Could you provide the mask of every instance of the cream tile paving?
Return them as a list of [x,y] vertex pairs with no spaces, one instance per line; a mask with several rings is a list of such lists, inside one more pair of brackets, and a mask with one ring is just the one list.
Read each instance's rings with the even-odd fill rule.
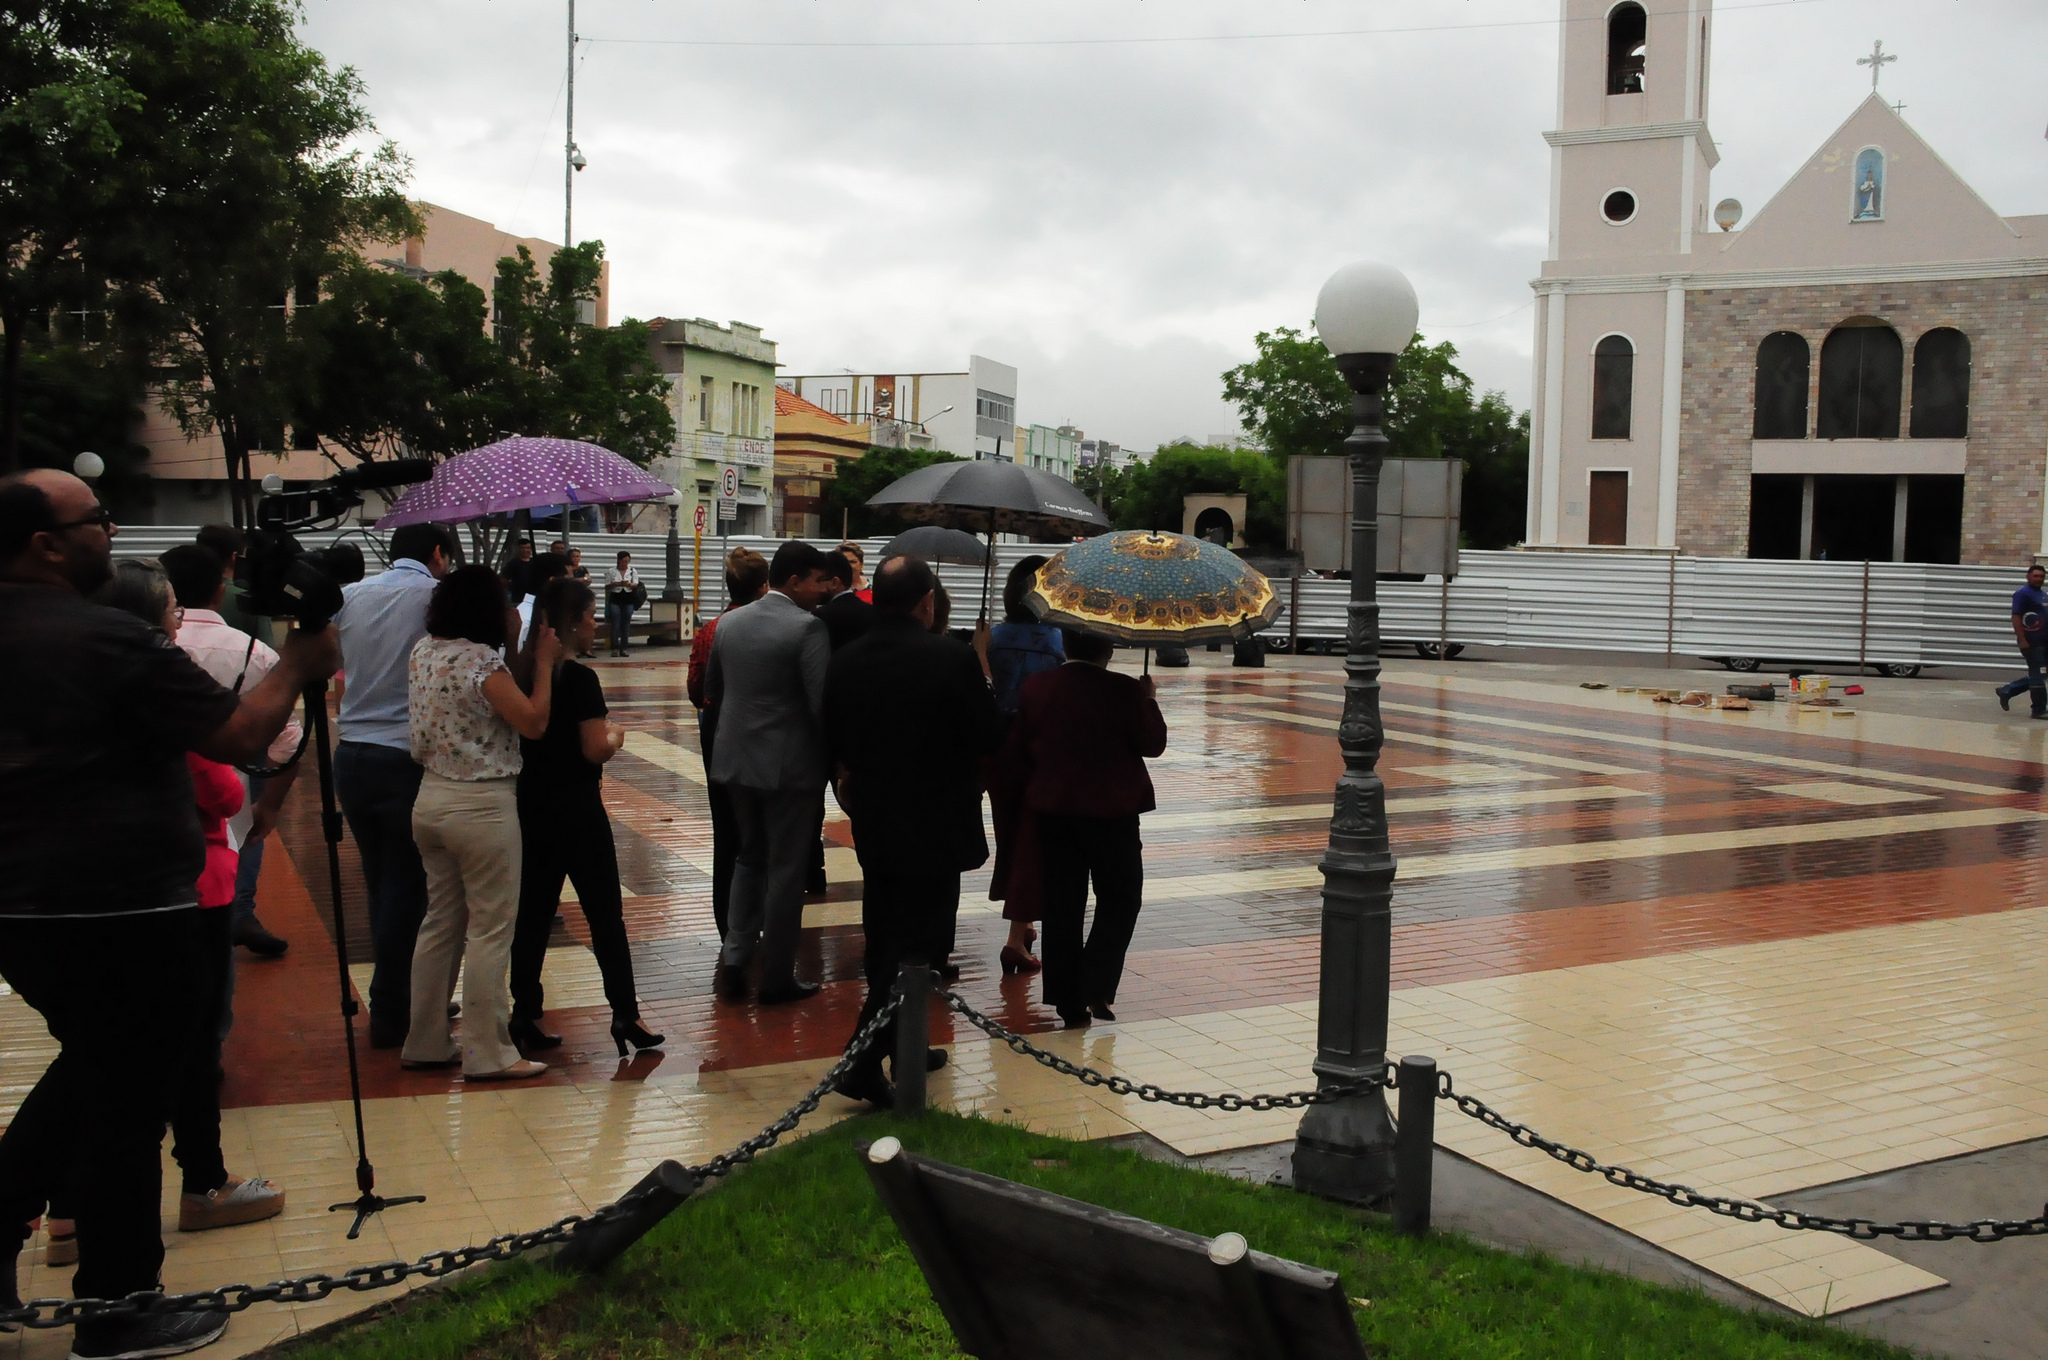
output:
[[1836,780],[1813,780],[1761,786],[1760,791],[1788,797],[1800,798],[1848,806],[1869,806],[1917,801],[1933,801],[1937,795],[1882,788]]
[[[1794,1189],[2048,1135],[2048,999],[2013,959],[2037,957],[2048,942],[2048,910],[2036,909],[1709,950],[1401,991],[1393,995],[1392,1050],[1432,1053],[1464,1089],[1552,1136],[1654,1175],[1762,1202]],[[1940,1285],[1940,1279],[1853,1241],[1712,1217],[1588,1177],[1440,1105],[1438,1142],[1791,1307],[1832,1313]],[[1314,1006],[1292,1004],[1054,1033],[1040,1042],[1069,1058],[1174,1089],[1286,1090],[1304,1086],[1314,1043]],[[975,1084],[964,1107],[1050,1129],[1110,1116],[1194,1154],[1290,1138],[1299,1116],[1286,1112],[1223,1115],[1159,1106],[1068,1083],[1009,1052],[970,1042],[955,1048],[955,1082]],[[1975,1030],[1973,1046],[1956,1052],[1920,1039],[1958,1025]],[[2035,1209],[2018,1186],[2012,1216]]]

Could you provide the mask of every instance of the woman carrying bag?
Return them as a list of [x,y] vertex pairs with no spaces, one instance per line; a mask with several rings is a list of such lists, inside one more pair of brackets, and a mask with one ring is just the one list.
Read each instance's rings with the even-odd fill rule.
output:
[[[550,716],[544,736],[522,740],[523,763],[517,786],[523,853],[518,923],[511,954],[512,1038],[527,1052],[559,1046],[561,1037],[541,1029],[545,1001],[541,973],[565,875],[575,887],[612,1012],[611,1033],[619,1054],[662,1045],[665,1036],[648,1032],[640,1022],[631,956],[624,924],[615,842],[601,794],[602,766],[621,750],[626,732],[606,719],[608,711],[597,673],[564,656],[555,663]],[[594,594],[585,583],[561,578],[545,585],[538,601],[538,617],[561,639],[564,652],[587,650],[597,629]]]

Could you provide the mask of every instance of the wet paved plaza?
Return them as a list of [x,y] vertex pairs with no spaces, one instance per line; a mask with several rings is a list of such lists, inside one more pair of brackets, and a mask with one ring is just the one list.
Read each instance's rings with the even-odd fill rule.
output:
[[[1999,712],[1983,684],[1878,680],[1841,710],[1686,710],[1578,682],[1635,683],[1619,666],[1395,663],[1386,674],[1384,772],[1396,855],[1392,1050],[1433,1055],[1465,1091],[1595,1156],[1701,1188],[1759,1199],[2048,1135],[2048,1038],[2038,977],[2044,939],[2043,725]],[[231,1169],[284,1182],[292,1205],[280,1220],[190,1237],[167,1232],[170,1289],[345,1267],[538,1225],[611,1199],[661,1157],[700,1161],[771,1119],[830,1064],[860,1003],[859,869],[836,811],[826,825],[831,891],[808,906],[800,972],[827,984],[811,1003],[763,1010],[713,1000],[709,831],[695,726],[676,655],[646,650],[600,669],[629,743],[606,773],[644,1014],[667,1049],[617,1061],[584,925],[571,904],[548,956],[550,1019],[567,1037],[561,1062],[540,1082],[470,1092],[444,1074],[400,1072],[396,1052],[364,1052],[372,1156],[385,1192],[429,1195],[344,1242],[353,1156],[313,787],[303,779],[264,875],[263,919],[294,944],[283,961],[242,961],[223,1130]],[[1027,978],[1002,979],[994,961],[1004,931],[981,871],[964,884],[957,987],[975,1005],[1066,1055],[1167,1087],[1276,1091],[1309,1085],[1318,965],[1319,859],[1335,777],[1342,674],[1335,660],[1277,658],[1265,672],[1224,669],[1200,652],[1195,669],[1159,675],[1171,739],[1154,770],[1161,809],[1145,820],[1147,895],[1115,1023],[1064,1033]],[[1438,1142],[1789,1308],[1830,1314],[1940,1286],[1943,1277],[1852,1240],[1715,1219],[1578,1174],[1440,1106]],[[1297,1114],[1211,1115],[1159,1108],[1086,1088],[935,1020],[954,1062],[931,1083],[936,1101],[1080,1137],[1146,1132],[1189,1155],[1288,1139]],[[0,996],[0,1111],[18,1102],[51,1050],[35,1015]],[[377,1301],[351,1295],[328,1304],[245,1314],[227,1339],[240,1352]],[[352,854],[344,891],[359,987],[366,934]],[[40,1266],[40,1238],[24,1256],[30,1292],[68,1293],[68,1276]],[[61,1333],[6,1342],[29,1355],[60,1354]],[[2008,1217],[2037,1213],[2041,1194],[2016,1185]],[[819,1121],[853,1108],[832,1097]]]

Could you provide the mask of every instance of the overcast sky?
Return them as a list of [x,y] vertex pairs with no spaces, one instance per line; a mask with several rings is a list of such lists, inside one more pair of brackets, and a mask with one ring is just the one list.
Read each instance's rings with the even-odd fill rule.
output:
[[[691,315],[761,324],[790,372],[960,370],[974,351],[1020,368],[1019,420],[1066,423],[1135,447],[1237,429],[1217,375],[1250,354],[1255,331],[1307,322],[1320,281],[1346,260],[1377,257],[1405,269],[1419,292],[1424,334],[1456,343],[1473,378],[1524,408],[1529,400],[1530,290],[1545,249],[1547,154],[1560,30],[1556,0],[900,0],[581,0],[575,127],[590,166],[576,180],[576,236],[603,239],[613,266],[613,316]],[[1869,90],[1868,72],[1854,63],[1878,37],[1901,59],[1885,69],[1883,91],[1998,212],[2048,213],[2048,3],[2032,0],[1734,0],[1718,5],[1709,121],[1722,153],[1711,194],[1741,198],[1752,215]],[[306,40],[362,75],[380,130],[413,157],[415,196],[548,240],[561,236],[565,0],[307,0]]]

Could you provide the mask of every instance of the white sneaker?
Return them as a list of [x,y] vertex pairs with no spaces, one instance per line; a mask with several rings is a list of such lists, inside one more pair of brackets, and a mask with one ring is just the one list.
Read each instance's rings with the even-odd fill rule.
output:
[[238,1178],[231,1175],[222,1187],[206,1194],[183,1193],[180,1201],[179,1232],[192,1232],[254,1222],[273,1217],[283,1212],[286,1201],[285,1190],[265,1178]]

